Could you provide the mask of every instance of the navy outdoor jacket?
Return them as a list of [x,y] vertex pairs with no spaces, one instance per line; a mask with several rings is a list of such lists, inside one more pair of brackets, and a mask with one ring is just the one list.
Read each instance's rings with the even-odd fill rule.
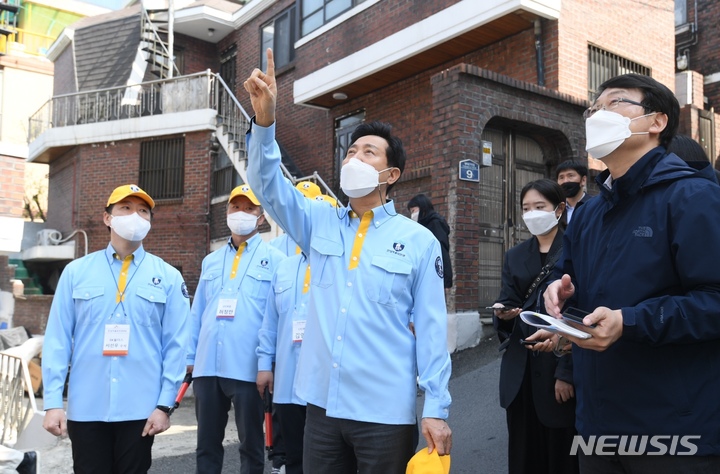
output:
[[[608,176],[607,170],[596,177],[602,194],[577,209],[565,234],[563,259],[558,264],[554,277],[567,273],[572,277],[576,290],[573,300],[566,303],[590,312],[600,306],[622,310],[624,324],[622,337],[603,353],[573,347],[574,376],[577,398],[576,426],[580,435],[680,435],[701,436],[691,440],[698,448],[698,455],[720,455],[720,190],[710,163],[696,170],[674,154],[666,154],[664,147],[657,147],[645,155],[608,189],[603,184]],[[689,449],[676,446],[678,451]]]

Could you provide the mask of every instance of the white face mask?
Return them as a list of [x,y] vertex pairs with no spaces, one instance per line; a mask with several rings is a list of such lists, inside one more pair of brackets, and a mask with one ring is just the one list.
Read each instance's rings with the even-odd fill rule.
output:
[[256,228],[259,217],[242,211],[240,211],[227,215],[227,225],[231,232],[238,235],[247,235],[253,232]]
[[633,135],[647,134],[650,132],[631,132],[629,124],[633,121],[656,113],[647,114],[631,119],[618,113],[601,109],[596,112],[586,120],[586,151],[591,154],[593,158],[601,159],[613,152],[629,137]]
[[419,217],[419,211],[416,211],[411,213],[411,218],[412,220],[417,222]]
[[530,210],[532,211],[525,212],[522,216],[524,222],[529,231],[534,235],[543,235],[549,232],[558,224],[559,218],[555,216],[555,211]]
[[340,184],[341,188],[346,195],[351,198],[358,198],[366,196],[383,183],[379,183],[379,173],[392,168],[387,168],[381,171],[377,171],[373,166],[363,162],[356,158],[351,158],[341,169]]
[[135,242],[143,240],[148,233],[151,227],[151,223],[136,213],[120,216],[111,216],[110,226],[115,232],[119,236],[126,240]]

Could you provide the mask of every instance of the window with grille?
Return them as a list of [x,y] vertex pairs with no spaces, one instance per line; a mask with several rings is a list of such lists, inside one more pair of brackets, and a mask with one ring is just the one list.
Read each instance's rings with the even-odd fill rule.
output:
[[212,197],[227,196],[234,188],[242,183],[239,175],[236,171],[227,154],[221,146],[217,153],[212,154],[212,174],[211,179],[212,193]]
[[301,20],[301,36],[304,36],[321,27],[343,13],[364,2],[366,0],[299,0],[301,4],[302,19]]
[[650,68],[617,55],[609,52],[593,45],[589,45],[588,58],[588,99],[591,103],[595,100],[598,88],[602,83],[611,78],[620,75],[628,73],[636,73],[650,76],[651,72]]
[[139,186],[156,200],[182,198],[184,187],[184,137],[171,139],[147,141],[141,143],[139,178]]
[[267,58],[266,54],[267,48],[272,48],[274,56],[274,60],[276,69],[280,69],[291,63],[295,58],[295,53],[294,44],[297,39],[296,16],[296,7],[294,5],[276,17],[268,23],[262,26],[261,31],[261,70],[265,71],[267,68]]

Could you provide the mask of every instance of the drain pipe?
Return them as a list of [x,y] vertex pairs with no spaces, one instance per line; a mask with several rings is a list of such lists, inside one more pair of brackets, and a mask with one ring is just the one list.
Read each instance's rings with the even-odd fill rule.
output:
[[537,76],[538,85],[543,86],[545,85],[543,51],[542,35],[541,22],[539,18],[534,20],[534,28],[535,42],[536,54]]

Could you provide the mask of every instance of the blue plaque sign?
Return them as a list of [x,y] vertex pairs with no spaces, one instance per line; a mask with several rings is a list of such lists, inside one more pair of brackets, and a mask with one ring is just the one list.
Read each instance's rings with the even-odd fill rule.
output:
[[479,182],[479,172],[480,168],[479,164],[471,160],[467,159],[459,162],[459,179],[466,181]]

